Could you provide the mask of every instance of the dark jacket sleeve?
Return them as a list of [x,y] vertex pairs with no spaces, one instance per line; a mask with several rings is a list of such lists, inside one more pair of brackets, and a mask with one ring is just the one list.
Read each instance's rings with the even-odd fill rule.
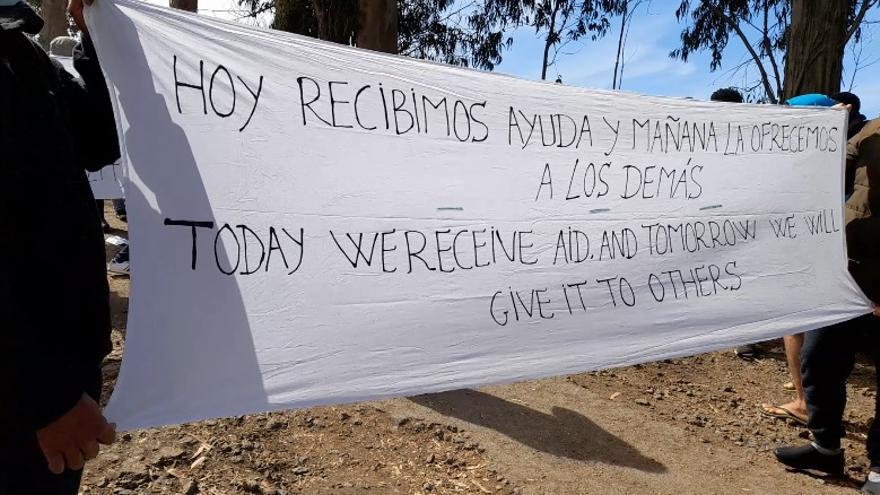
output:
[[74,49],[74,66],[82,78],[78,80],[62,69],[60,73],[61,83],[70,111],[70,117],[73,127],[71,131],[77,148],[78,158],[82,167],[90,171],[96,171],[118,160],[120,155],[116,124],[109,92],[99,64],[93,43],[88,35],[84,34],[81,43]]
[[[15,368],[19,376],[15,377],[16,382],[27,387],[17,391],[15,396],[19,406],[15,412],[17,424],[24,426],[26,430],[37,431],[61,417],[75,406],[87,389],[88,378],[84,374],[79,362],[68,352],[44,341],[41,346],[34,342],[26,342],[24,348],[28,362]],[[38,349],[37,354],[32,349]]]
[[[12,85],[13,77],[0,78],[0,141],[7,152],[0,161],[0,214],[5,231],[0,237],[0,259],[9,260],[0,270],[0,350],[4,397],[10,400],[0,401],[0,443],[5,435],[32,432],[45,426],[69,411],[91,386],[102,354],[95,348],[94,327],[103,326],[103,319],[91,316],[103,311],[106,298],[106,280],[103,270],[103,242],[84,174],[80,174],[81,184],[71,180],[60,165],[67,156],[79,166],[96,169],[115,161],[120,153],[109,94],[88,39],[82,53],[83,80],[77,80],[54,64],[22,36],[23,41],[15,47],[19,63],[13,68],[33,86],[46,85],[44,78],[57,78],[57,99],[63,100],[57,121],[32,123],[20,121],[28,114],[15,102],[22,98],[34,98],[40,93],[23,91]],[[33,267],[49,258],[55,263],[50,295],[46,296],[47,285],[34,274]],[[52,242],[32,244],[25,240],[40,238],[42,220],[53,217],[57,223]],[[40,126],[71,135],[56,142],[70,143],[73,147],[59,145],[32,132],[22,132]],[[53,301],[48,310],[45,301]]]
[[880,305],[880,248],[880,215],[867,218],[853,220],[846,226],[846,230],[848,254],[851,260],[850,271],[856,281],[868,297],[876,303]]

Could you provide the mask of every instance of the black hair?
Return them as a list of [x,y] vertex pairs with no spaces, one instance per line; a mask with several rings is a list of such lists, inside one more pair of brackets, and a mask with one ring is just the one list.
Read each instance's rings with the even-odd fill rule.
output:
[[841,92],[834,95],[830,96],[833,100],[839,101],[838,102],[851,105],[853,113],[860,113],[860,100],[858,96],[850,92]]
[[712,101],[716,101],[736,103],[743,103],[744,100],[742,94],[736,89],[732,87],[718,89],[712,93],[710,98]]

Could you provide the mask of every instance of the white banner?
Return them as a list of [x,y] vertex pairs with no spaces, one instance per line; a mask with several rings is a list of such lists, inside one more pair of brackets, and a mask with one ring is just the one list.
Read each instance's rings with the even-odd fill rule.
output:
[[847,274],[841,210],[845,121],[844,111],[714,103],[589,90],[529,81],[380,54],[215,20],[126,0],[96,2],[87,19],[113,91],[130,183],[126,188],[132,247],[132,295],[123,366],[106,415],[125,429],[271,410],[420,393],[583,371],[687,355],[829,325],[868,312],[868,303]]
[[121,164],[115,163],[106,166],[99,170],[94,172],[87,172],[86,174],[95,199],[103,200],[106,199],[119,199],[124,198],[122,183],[123,172]]

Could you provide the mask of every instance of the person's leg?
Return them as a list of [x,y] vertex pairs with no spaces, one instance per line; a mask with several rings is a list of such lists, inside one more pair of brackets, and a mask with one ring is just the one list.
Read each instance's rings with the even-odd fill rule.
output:
[[[20,432],[6,434],[0,433],[0,463],[0,495],[78,495],[83,470],[73,471],[67,470],[58,476],[49,471],[47,463],[37,441],[36,433],[25,434]],[[103,380],[101,370],[97,369],[93,379],[87,383],[85,392],[97,401],[100,401]]]
[[96,206],[101,224],[102,229],[105,233],[111,230],[110,226],[106,220],[104,213],[104,200],[95,200]]
[[804,388],[802,380],[801,363],[801,355],[805,340],[805,334],[802,333],[784,337],[784,343],[788,368],[795,388],[796,396],[795,400],[782,406],[798,415],[806,415],[807,411]]
[[127,221],[127,215],[125,203],[125,199],[113,199],[112,202],[115,213],[118,219],[122,221]]
[[[876,373],[880,368],[880,335],[877,334],[880,329],[880,318],[872,315],[867,315],[863,320],[861,329],[865,344],[865,348],[870,349],[873,360],[875,366],[875,374],[877,390],[880,390],[880,373]],[[867,450],[871,468],[880,472],[880,398],[875,393],[875,412],[874,419],[869,430],[867,441]]]
[[0,495],[38,494],[53,495],[77,495],[83,471],[66,471],[59,476],[51,473],[34,437],[13,449],[9,448],[10,454],[0,468]]
[[858,328],[851,321],[810,332],[805,336],[801,357],[802,382],[806,405],[809,415],[808,425],[815,440],[811,444],[778,448],[775,453],[778,460],[789,467],[804,470],[814,470],[837,475],[843,474],[844,456],[840,446],[840,439],[842,432],[842,417],[846,402],[846,382],[854,363]]
[[42,466],[31,465],[25,466],[18,466],[15,471],[9,474],[8,483],[8,490],[5,494],[0,488],[0,494],[7,495],[29,494],[54,495],[77,495],[79,490],[83,470],[75,471],[66,471],[60,475],[56,475],[50,472],[44,462]]
[[806,336],[802,356],[803,385],[809,418],[808,426],[819,445],[827,449],[838,449],[843,431],[842,419],[847,399],[846,392],[846,381],[852,370],[855,361],[856,339],[858,335],[858,320],[853,320],[811,332]]
[[761,405],[761,410],[764,414],[775,417],[793,419],[805,424],[808,415],[806,406],[801,374],[801,361],[800,357],[804,341],[804,333],[784,337],[783,339],[787,362],[789,371],[796,394],[795,400],[779,405],[768,404],[766,403]]

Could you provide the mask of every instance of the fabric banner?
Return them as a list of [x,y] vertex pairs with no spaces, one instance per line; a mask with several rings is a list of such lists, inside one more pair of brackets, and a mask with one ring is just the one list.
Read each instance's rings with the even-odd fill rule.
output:
[[132,290],[124,360],[106,415],[124,429],[273,410],[413,394],[585,371],[694,354],[825,326],[869,312],[869,303],[847,274],[842,210],[845,113],[837,110],[725,104],[590,90],[536,82],[365,51],[124,0],[100,0],[86,15],[114,96],[127,172],[126,194],[131,232]]
[[86,174],[95,199],[103,200],[110,199],[119,199],[124,198],[124,194],[122,186],[122,165],[115,163],[106,166],[95,172],[87,172]]

